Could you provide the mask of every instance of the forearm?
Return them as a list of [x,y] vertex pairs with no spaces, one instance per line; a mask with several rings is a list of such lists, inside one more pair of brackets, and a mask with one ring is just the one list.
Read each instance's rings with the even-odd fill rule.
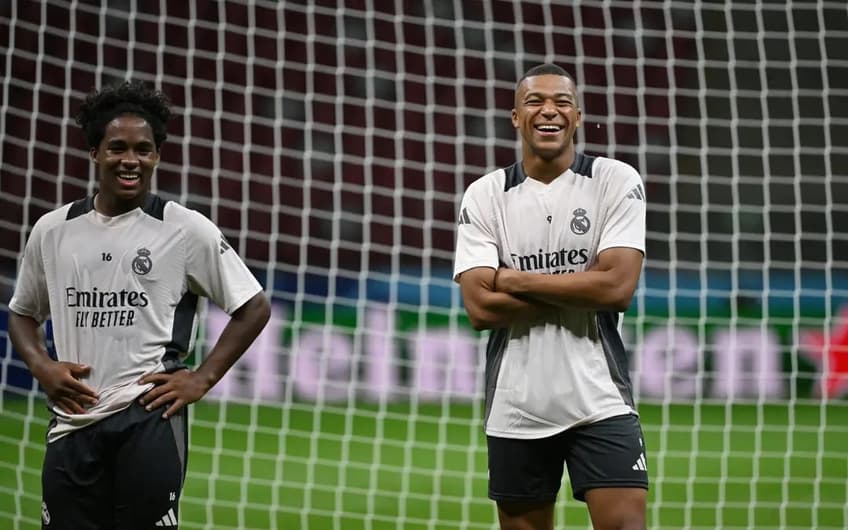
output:
[[509,284],[509,293],[560,307],[594,310],[609,310],[624,311],[629,305],[633,291],[614,274],[606,271],[588,271],[559,275],[550,275],[527,273],[516,275],[515,281]]
[[629,305],[635,292],[642,266],[643,255],[640,250],[627,247],[606,249],[598,255],[598,259],[586,271],[564,274],[539,274],[505,268],[498,270],[497,290],[517,296],[552,304],[558,307],[590,310],[625,311]]
[[462,291],[464,305],[472,326],[477,330],[505,328],[515,324],[530,322],[538,319],[545,314],[557,310],[550,305],[537,301],[499,291],[497,287],[497,275],[495,269],[486,267],[480,267],[464,272],[459,279]]
[[49,355],[42,336],[39,323],[34,318],[9,311],[9,336],[13,346],[34,376],[44,363],[53,361]]
[[199,367],[195,370],[207,384],[209,389],[215,385],[242,355],[263,329],[270,317],[270,304],[263,293],[259,293],[235,311],[218,340]]
[[531,322],[556,310],[552,306],[541,301],[530,300],[499,292],[489,292],[481,295],[473,309],[467,307],[469,316],[473,327],[478,330],[503,328],[520,323]]

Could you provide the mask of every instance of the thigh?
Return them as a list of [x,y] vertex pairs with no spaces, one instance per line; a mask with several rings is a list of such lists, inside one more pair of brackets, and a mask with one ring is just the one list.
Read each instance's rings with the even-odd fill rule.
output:
[[177,528],[179,499],[185,475],[187,439],[186,422],[186,409],[166,420],[161,417],[164,408],[148,412],[136,403],[130,410],[132,428],[127,431],[118,451],[116,468],[115,515],[118,528],[125,529]]
[[113,486],[111,462],[108,447],[99,429],[99,425],[95,424],[79,431],[73,432],[47,445],[42,471],[42,501],[41,512],[43,528],[51,530],[104,530],[113,528],[112,519]]
[[569,439],[566,461],[574,497],[585,502],[587,491],[597,488],[634,488],[647,490],[648,484],[647,461],[645,455],[644,441],[638,418],[634,415],[625,415],[611,418],[572,429],[568,432]]
[[513,439],[487,436],[489,469],[489,497],[499,503],[508,502],[553,503],[557,496],[562,480],[565,452],[563,434],[559,434],[552,437],[541,439]]
[[646,529],[647,490],[642,488],[614,487],[616,488],[596,488],[586,491],[586,501],[594,530],[620,529],[625,528],[635,530],[642,530]]
[[554,526],[554,517],[555,505],[554,501],[547,501],[543,502],[497,502],[499,526],[501,530],[553,530]]

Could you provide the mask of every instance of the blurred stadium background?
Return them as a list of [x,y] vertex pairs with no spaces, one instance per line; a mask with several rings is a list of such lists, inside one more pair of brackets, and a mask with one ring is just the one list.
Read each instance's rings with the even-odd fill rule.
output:
[[[271,327],[212,396],[192,408],[191,452],[181,514],[183,529],[400,529],[495,528],[495,508],[486,498],[485,446],[481,425],[484,339],[469,328],[451,273],[456,208],[462,191],[475,178],[518,157],[516,136],[508,119],[515,82],[528,67],[551,60],[572,71],[581,90],[585,124],[580,130],[580,149],[628,161],[645,177],[648,200],[648,256],[638,295],[624,323],[649,452],[651,528],[842,529],[848,527],[848,260],[848,202],[848,9],[843,1],[508,1],[452,0],[403,1],[43,1],[10,0],[0,6],[0,527],[19,530],[39,528],[41,463],[47,416],[41,394],[7,340],[8,305],[22,247],[35,220],[47,210],[93,192],[93,173],[73,115],[84,93],[109,80],[136,77],[153,83],[171,95],[177,113],[155,183],[156,192],[196,208],[214,220],[256,273],[276,305]],[[558,504],[558,528],[589,528],[585,509],[564,488]],[[201,356],[220,328],[221,314],[209,308],[194,357]]]

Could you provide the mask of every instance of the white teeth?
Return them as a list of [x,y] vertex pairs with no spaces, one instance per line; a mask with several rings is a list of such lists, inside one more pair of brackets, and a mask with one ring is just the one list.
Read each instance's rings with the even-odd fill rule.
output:
[[562,128],[561,127],[553,125],[540,125],[536,127],[536,128],[541,131],[550,132],[554,132],[558,131]]

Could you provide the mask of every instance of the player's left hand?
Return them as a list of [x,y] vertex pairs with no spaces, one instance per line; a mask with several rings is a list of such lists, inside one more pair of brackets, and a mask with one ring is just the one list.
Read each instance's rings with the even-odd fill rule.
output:
[[184,369],[169,373],[159,373],[147,374],[139,380],[140,384],[152,383],[156,386],[141,397],[139,402],[149,411],[165,405],[169,405],[162,416],[165,420],[170,417],[183,407],[202,398],[210,388],[199,374],[191,370]]

